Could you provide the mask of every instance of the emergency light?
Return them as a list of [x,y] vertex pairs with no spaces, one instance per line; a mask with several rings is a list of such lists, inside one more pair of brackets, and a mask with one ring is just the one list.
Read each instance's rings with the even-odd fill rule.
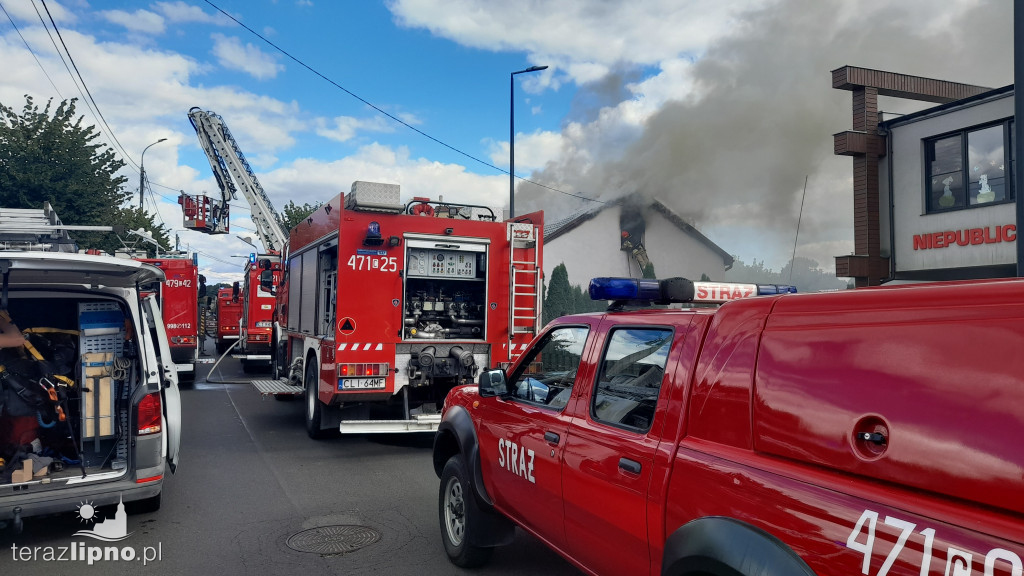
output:
[[788,285],[708,282],[693,282],[687,279],[678,277],[665,279],[645,279],[602,277],[591,279],[588,291],[592,300],[610,300],[616,302],[631,302],[653,304],[691,303],[721,303],[740,298],[761,295],[772,295],[797,293],[796,287]]
[[380,229],[379,223],[375,221],[371,221],[368,225],[365,237],[363,243],[366,246],[378,246],[382,245],[384,241]]

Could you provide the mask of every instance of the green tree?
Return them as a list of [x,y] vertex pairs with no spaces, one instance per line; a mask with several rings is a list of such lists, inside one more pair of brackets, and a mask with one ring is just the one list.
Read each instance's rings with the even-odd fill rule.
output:
[[543,305],[543,313],[542,318],[545,325],[556,318],[575,312],[575,300],[572,288],[569,283],[567,270],[564,263],[555,267],[552,271],[549,285],[548,285]]
[[[117,226],[127,229],[146,228],[167,245],[167,232],[153,222],[153,217],[127,206],[134,194],[125,188],[127,177],[118,173],[126,164],[106,145],[96,140],[101,136],[94,125],[84,125],[84,116],[76,116],[75,99],[62,101],[55,109],[51,98],[41,111],[30,95],[26,97],[26,102],[21,112],[0,103],[0,207],[40,209],[44,201],[48,202],[66,225]],[[71,232],[81,245],[108,251],[121,247],[121,241],[113,234]]]
[[314,204],[305,203],[300,206],[289,200],[287,205],[283,207],[282,224],[287,230],[290,230],[303,221],[323,204],[322,201]]

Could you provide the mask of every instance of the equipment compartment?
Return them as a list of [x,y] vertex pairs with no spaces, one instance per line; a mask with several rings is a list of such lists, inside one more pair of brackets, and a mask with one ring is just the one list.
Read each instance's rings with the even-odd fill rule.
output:
[[426,248],[413,245],[408,248],[403,321],[404,326],[403,339],[438,339],[482,340],[485,336],[486,300],[486,257],[485,246],[468,244],[464,246],[453,245],[442,248]]
[[[5,368],[0,374],[0,457],[6,462],[0,473],[0,485],[30,482],[38,484],[34,489],[52,489],[65,485],[54,480],[102,473],[108,478],[127,469],[131,393],[137,385],[137,353],[125,311],[117,301],[65,297],[20,297],[12,292],[8,305],[10,316],[32,346],[0,349],[0,364]],[[23,469],[30,460],[33,470],[30,477]]]

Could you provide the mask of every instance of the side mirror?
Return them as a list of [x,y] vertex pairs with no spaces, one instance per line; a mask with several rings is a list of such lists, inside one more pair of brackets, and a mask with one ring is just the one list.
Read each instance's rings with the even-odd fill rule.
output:
[[260,285],[265,289],[273,293],[273,270],[265,270],[260,273],[259,277]]
[[240,295],[240,283],[237,281],[235,281],[232,286],[232,301],[237,302]]
[[504,370],[486,370],[481,373],[478,378],[478,391],[481,397],[504,396],[508,394],[508,387]]

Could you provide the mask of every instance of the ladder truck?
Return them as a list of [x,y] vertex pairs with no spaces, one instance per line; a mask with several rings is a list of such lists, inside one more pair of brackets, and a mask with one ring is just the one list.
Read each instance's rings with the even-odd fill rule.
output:
[[[210,198],[205,195],[181,195],[178,202],[183,206],[184,227],[209,234],[225,234],[229,232],[229,203],[240,192],[249,205],[257,235],[264,248],[264,253],[252,254],[245,265],[238,344],[233,356],[241,359],[243,368],[247,371],[258,365],[270,366],[271,357],[272,333],[276,283],[281,277],[281,253],[289,239],[271,202],[222,117],[212,112],[194,106],[187,114],[209,162],[221,192],[220,198]],[[259,276],[269,270],[274,281],[266,288],[259,283]]]

